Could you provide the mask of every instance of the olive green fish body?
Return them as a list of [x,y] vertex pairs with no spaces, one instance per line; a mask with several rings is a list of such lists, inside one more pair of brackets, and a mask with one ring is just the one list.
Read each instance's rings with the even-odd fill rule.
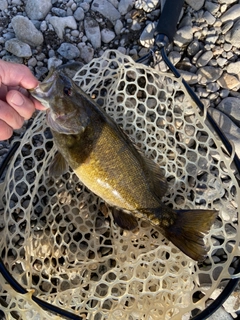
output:
[[140,154],[136,150],[126,137],[122,131],[104,115],[96,112],[93,104],[93,109],[90,113],[89,123],[83,132],[76,135],[68,136],[53,131],[54,140],[57,146],[70,166],[85,185],[109,204],[121,208],[131,211],[150,208],[157,208],[161,205],[160,201],[151,191],[151,182],[146,174],[146,165]]
[[60,174],[68,169],[68,164],[84,184],[107,203],[114,208],[113,212],[114,218],[119,226],[131,230],[137,226],[136,217],[148,219],[155,225],[159,227],[162,233],[185,253],[195,260],[203,260],[207,252],[203,239],[204,235],[210,228],[216,217],[217,212],[213,210],[182,210],[176,211],[164,205],[161,200],[167,190],[167,182],[161,169],[153,162],[142,156],[125,134],[103,110],[67,77],[60,71],[56,70],[50,73],[48,77],[36,89],[31,90],[31,94],[49,108],[47,112],[47,120],[53,134],[54,141],[60,153],[55,158],[50,166],[51,174]]

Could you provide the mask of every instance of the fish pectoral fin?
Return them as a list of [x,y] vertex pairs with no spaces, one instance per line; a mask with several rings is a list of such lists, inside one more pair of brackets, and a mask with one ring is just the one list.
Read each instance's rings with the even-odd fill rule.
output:
[[50,176],[54,176],[57,177],[62,175],[68,171],[69,166],[68,164],[60,152],[57,152],[54,157],[51,163],[50,163],[48,171]]
[[121,228],[127,230],[134,230],[138,225],[137,219],[132,215],[134,214],[128,213],[126,212],[121,209],[117,208],[113,208],[112,211],[114,222]]

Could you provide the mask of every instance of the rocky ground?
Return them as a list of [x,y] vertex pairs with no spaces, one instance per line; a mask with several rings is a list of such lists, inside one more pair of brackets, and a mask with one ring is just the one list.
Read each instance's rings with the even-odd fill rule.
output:
[[[73,61],[80,61],[87,63],[95,57],[99,57],[107,49],[111,48],[116,49],[136,59],[147,53],[152,42],[150,35],[160,15],[164,0],[62,0],[0,0],[0,58],[7,61],[12,61],[27,65],[40,81],[47,75],[49,68]],[[238,154],[240,155],[240,89],[240,1],[234,0],[186,0],[184,6],[174,41],[168,48],[168,54],[172,62],[198,95],[230,139],[234,142]],[[233,319],[240,299],[237,290],[231,297],[228,304],[210,319]],[[17,138],[24,129],[15,133],[14,137],[8,141],[0,142],[0,160],[6,154],[13,139]],[[167,69],[166,65],[161,61],[158,65],[159,69],[163,71]]]

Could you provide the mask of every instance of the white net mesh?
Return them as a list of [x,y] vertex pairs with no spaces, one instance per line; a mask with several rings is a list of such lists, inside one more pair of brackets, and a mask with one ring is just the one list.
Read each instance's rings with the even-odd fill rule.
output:
[[[190,259],[164,238],[155,227],[142,220],[138,221],[139,227],[136,232],[122,230],[114,224],[111,214],[103,215],[100,210],[101,200],[85,188],[72,171],[57,179],[47,176],[48,167],[56,151],[43,113],[39,113],[26,133],[7,170],[2,196],[4,208],[1,212],[2,227],[0,233],[0,249],[2,258],[9,271],[24,288],[34,290],[34,294],[45,301],[92,320],[115,319],[178,319],[194,310],[203,310],[212,293],[228,275],[238,251],[239,238],[237,210],[239,205],[239,191],[234,166],[196,106],[189,99],[180,82],[170,75],[161,74],[148,67],[136,64],[132,59],[115,51],[107,51],[101,58],[95,59],[81,69],[73,79],[100,104],[127,133],[147,157],[151,158],[165,169],[170,188],[163,201],[177,209],[196,208],[219,209],[219,216],[206,239],[210,252],[204,263],[198,264]],[[1,276],[0,283],[1,308],[6,314],[7,319],[14,319],[14,311],[24,319],[57,319],[54,315],[41,309],[30,299],[32,291],[26,295],[17,294]]]

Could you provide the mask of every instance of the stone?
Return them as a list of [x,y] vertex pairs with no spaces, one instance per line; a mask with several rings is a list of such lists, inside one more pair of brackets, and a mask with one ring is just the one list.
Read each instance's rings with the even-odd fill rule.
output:
[[96,12],[98,12],[103,15],[103,16],[109,20],[114,24],[117,19],[120,19],[121,16],[119,12],[109,1],[105,0],[94,0],[92,4],[91,9]]
[[239,80],[236,76],[229,74],[226,72],[224,72],[222,76],[217,80],[217,82],[222,88],[231,90],[239,86],[240,85],[240,81]]
[[152,23],[148,23],[142,33],[141,32],[140,41],[141,45],[147,48],[152,47],[153,47],[154,43],[154,34],[157,24],[156,22],[150,22]]
[[205,9],[212,14],[212,15],[217,13],[219,10],[220,5],[218,3],[214,3],[209,1],[206,1],[205,4]]
[[68,7],[66,13],[67,16],[73,16],[73,13],[72,9]]
[[72,32],[71,30],[71,35],[76,38],[79,36],[79,31],[77,30],[73,30]]
[[84,12],[83,8],[79,7],[78,7],[74,13],[73,15],[76,21],[80,21],[84,20]]
[[179,52],[175,51],[171,51],[168,56],[168,57],[174,66],[181,60],[181,54]]
[[50,57],[48,60],[48,70],[50,70],[53,66],[53,68],[57,68],[58,66],[62,65],[62,60],[59,59],[55,57]]
[[101,37],[100,28],[97,21],[94,19],[90,17],[86,17],[84,21],[85,34],[91,43],[94,49],[99,48],[100,48],[101,44]]
[[37,59],[34,57],[33,57],[29,59],[28,62],[28,66],[31,67],[35,67],[37,64]]
[[51,10],[52,13],[55,13],[53,14],[59,17],[66,17],[67,14],[65,10],[59,8],[53,7]]
[[121,20],[117,20],[114,26],[114,28],[116,35],[119,35],[120,34],[122,29],[123,29],[123,24]]
[[71,8],[74,12],[77,8],[77,5],[78,4],[74,3],[71,5]]
[[134,5],[135,0],[120,0],[118,7],[118,11],[119,11],[121,15],[124,15],[132,9]]
[[180,29],[186,26],[192,26],[192,19],[190,15],[185,15],[181,20],[181,21],[178,26],[178,29]]
[[159,1],[157,0],[137,0],[135,3],[135,8],[138,9],[142,9],[147,12],[151,12],[152,11],[157,7]]
[[194,39],[188,46],[187,51],[190,56],[194,56],[195,55],[199,52],[200,48],[200,45],[198,40],[196,39]]
[[12,18],[12,26],[15,33],[17,39],[21,41],[26,43],[31,46],[38,46],[42,44],[43,42],[43,37],[42,33],[38,30],[36,28],[32,22],[27,17],[23,17],[23,16],[18,15]]
[[131,28],[130,29],[134,31],[136,31],[141,30],[142,26],[141,25],[137,20],[133,20],[132,23]]
[[3,34],[3,38],[6,40],[8,40],[16,37],[16,35],[14,33],[10,32],[5,32],[7,33]]
[[236,4],[232,6],[224,13],[222,15],[220,18],[222,22],[225,22],[229,20],[234,20],[239,18],[240,14],[240,4]]
[[48,27],[46,21],[44,21],[46,20],[42,21],[40,27],[40,31],[45,32],[46,31]]
[[191,42],[193,38],[193,32],[192,27],[188,25],[178,30],[177,31],[174,38],[174,43],[181,47]]
[[203,53],[198,59],[196,63],[197,66],[202,67],[207,65],[209,61],[213,58],[213,55],[212,51],[207,51]]
[[209,25],[213,25],[215,23],[216,19],[210,12],[206,11],[205,11],[203,15],[203,17],[208,24]]
[[84,2],[80,3],[80,7],[85,11],[83,12],[88,12],[90,8],[90,4],[88,3],[86,2],[88,1],[82,1]]
[[60,55],[68,60],[71,60],[79,57],[80,56],[80,52],[78,48],[72,44],[68,43],[65,42],[64,44],[63,42],[57,51]]
[[33,20],[43,20],[47,15],[50,11],[52,7],[51,0],[28,0],[25,7],[25,10],[28,17]]
[[226,51],[227,52],[232,50],[232,44],[230,43],[226,43],[228,42],[224,43],[223,47],[224,51]]
[[235,74],[239,76],[240,76],[240,61],[235,61],[237,62],[228,63],[230,64],[226,67],[226,71],[230,74]]
[[36,67],[35,68],[36,76],[38,79],[44,76],[45,77],[48,72],[48,68],[43,66],[38,66]]
[[203,66],[205,67],[200,67],[197,72],[198,77],[199,75],[199,80],[201,84],[206,84],[211,82],[215,82],[218,78],[219,79],[222,74],[222,70],[219,68],[214,67],[210,66]]
[[213,83],[208,83],[206,86],[206,88],[207,92],[214,93],[214,92],[218,92],[220,88],[220,86],[215,82]]
[[49,21],[52,25],[57,35],[60,39],[63,39],[64,33],[65,28],[67,27],[72,29],[76,29],[77,28],[77,24],[73,16],[63,17],[59,17],[53,16],[49,18]]
[[126,54],[126,48],[122,47],[118,47],[117,50],[123,54]]
[[226,97],[218,104],[217,109],[225,114],[239,127],[240,127],[240,98],[232,97]]
[[13,55],[6,55],[1,59],[4,61],[17,63],[22,64],[23,62],[23,58],[18,57]]
[[223,99],[229,96],[229,90],[225,89],[221,89],[223,90],[220,90],[219,96]]
[[191,6],[194,10],[198,11],[199,10],[203,7],[205,1],[203,0],[186,0],[186,3]]
[[8,1],[6,0],[1,0],[0,3],[0,11],[3,11],[8,9]]
[[19,6],[23,4],[21,0],[12,0],[12,5],[15,6]]
[[112,41],[115,37],[115,33],[112,31],[108,29],[102,29],[101,32],[101,38],[104,43],[108,43]]
[[206,37],[205,42],[207,44],[215,44],[218,39],[219,35],[218,33],[212,32],[213,33],[208,33]]
[[227,62],[227,59],[226,58],[222,58],[220,57],[216,59],[218,65],[219,65],[222,69]]
[[226,41],[230,42],[232,45],[238,48],[240,48],[240,19],[238,19],[235,23],[232,28],[226,36]]
[[219,0],[217,1],[221,4],[227,4],[228,5],[232,3],[236,2],[236,0]]
[[198,83],[198,76],[195,74],[191,72],[184,70],[178,70],[181,75],[188,84],[192,85]]
[[80,56],[83,60],[85,63],[89,63],[93,58],[94,54],[94,49],[86,45],[86,44],[82,42],[78,44],[78,47],[80,51]]
[[225,34],[231,29],[234,23],[232,20],[230,20],[223,24],[221,28],[222,29],[222,33]]
[[32,56],[32,52],[30,46],[27,44],[15,38],[13,39],[7,40],[5,43],[5,49],[9,52],[13,54],[18,57],[23,57],[27,58]]

